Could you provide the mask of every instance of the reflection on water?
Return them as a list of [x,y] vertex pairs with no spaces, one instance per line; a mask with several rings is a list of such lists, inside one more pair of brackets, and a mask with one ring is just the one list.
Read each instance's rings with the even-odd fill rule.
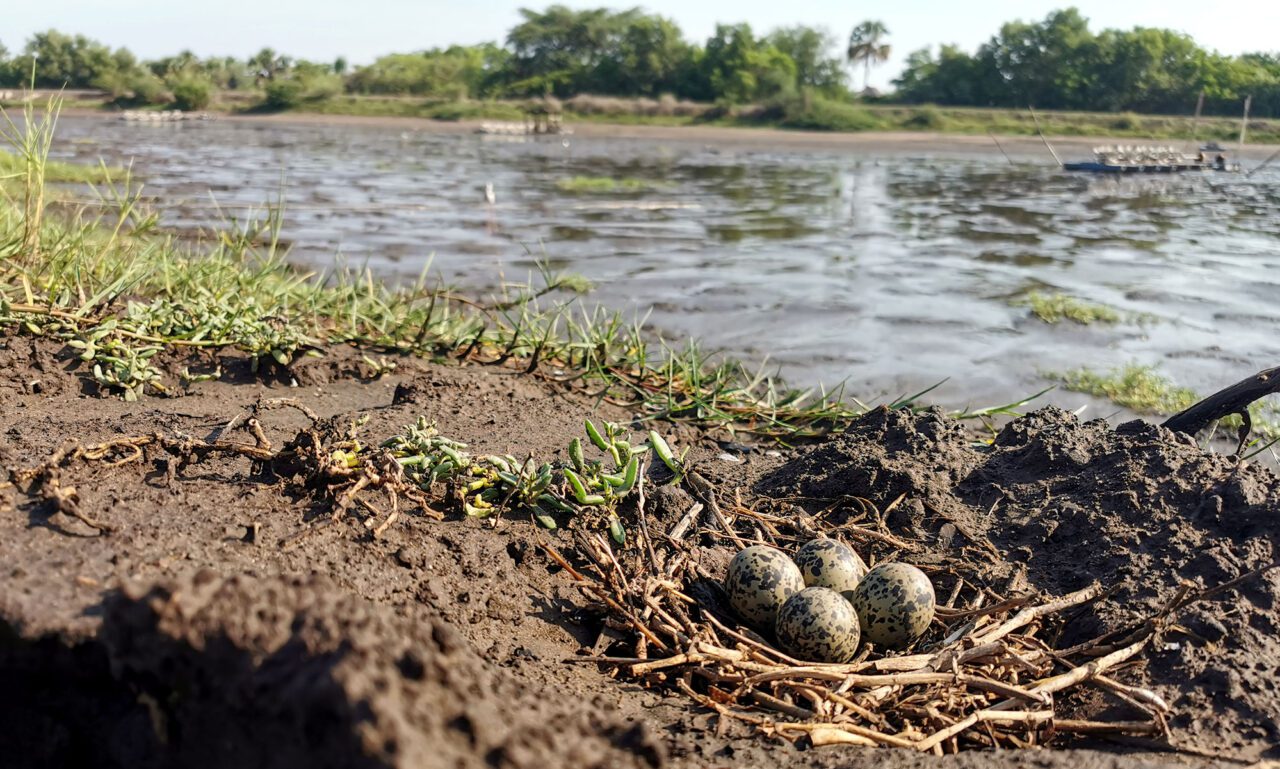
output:
[[[1038,389],[1037,371],[1154,362],[1186,385],[1207,390],[1276,362],[1280,347],[1280,172],[1270,169],[1251,178],[1214,176],[1109,179],[1073,176],[1030,164],[1011,166],[999,155],[907,156],[720,149],[689,142],[589,139],[504,140],[410,132],[392,128],[289,126],[222,122],[150,126],[86,119],[65,119],[61,155],[119,163],[130,160],[162,202],[167,223],[182,230],[214,226],[220,208],[233,213],[283,194],[289,208],[286,231],[296,261],[327,266],[337,252],[394,280],[417,275],[429,257],[450,282],[487,286],[500,274],[523,279],[539,253],[598,282],[595,299],[630,313],[653,310],[651,321],[672,336],[693,335],[740,356],[779,364],[793,383],[847,380],[856,393],[898,395],[952,377],[935,395],[953,405],[994,403]],[[1163,322],[1110,328],[1046,327],[1009,301],[1033,290],[1060,290],[1135,313],[1158,316]],[[646,189],[576,195],[556,183],[577,176],[646,180]],[[1080,396],[1056,394],[1058,403],[1079,405]],[[485,203],[484,184],[493,184],[497,202]]]

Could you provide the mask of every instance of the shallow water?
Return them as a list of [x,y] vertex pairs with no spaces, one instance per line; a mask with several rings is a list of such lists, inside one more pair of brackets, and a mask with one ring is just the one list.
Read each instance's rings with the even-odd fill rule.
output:
[[[1280,360],[1280,172],[1272,168],[1255,175],[1108,179],[1062,173],[1029,156],[1013,167],[996,152],[963,154],[720,149],[693,142],[580,138],[524,140],[406,131],[399,128],[216,122],[149,126],[92,118],[63,118],[58,156],[134,165],[172,228],[194,230],[283,194],[288,206],[285,234],[296,262],[327,267],[338,253],[391,279],[413,280],[427,262],[450,283],[490,286],[498,275],[524,281],[539,255],[598,283],[591,300],[643,316],[673,339],[693,336],[736,356],[777,365],[792,384],[839,383],[864,400],[913,392],[950,377],[931,397],[950,406],[993,405],[1045,387],[1042,373],[1086,365],[1103,369],[1132,361],[1155,364],[1179,383],[1208,392]],[[1011,302],[1035,289],[1060,290],[1154,319],[1114,326],[1045,325]],[[574,195],[557,184],[575,176],[642,179],[646,190]],[[1054,392],[1045,399],[1099,417],[1114,410],[1077,394]],[[496,204],[485,204],[484,184],[493,184]]]

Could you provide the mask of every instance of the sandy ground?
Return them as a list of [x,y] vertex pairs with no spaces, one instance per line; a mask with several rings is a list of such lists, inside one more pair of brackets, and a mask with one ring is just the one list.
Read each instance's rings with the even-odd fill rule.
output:
[[[355,514],[315,529],[329,514],[305,488],[244,457],[214,456],[190,463],[161,449],[109,457],[125,462],[71,460],[56,471],[62,489],[74,488],[79,509],[113,528],[103,535],[57,509],[21,475],[62,446],[150,434],[247,441],[245,416],[257,413],[267,439],[278,447],[309,423],[300,410],[273,403],[282,397],[344,425],[365,416],[362,434],[378,441],[423,415],[476,450],[559,458],[586,413],[626,421],[619,409],[597,411],[589,398],[506,368],[402,360],[394,374],[364,379],[359,353],[339,347],[285,375],[255,377],[242,359],[227,356],[223,381],[197,384],[184,396],[131,403],[100,397],[66,351],[19,336],[0,337],[0,483],[0,538],[0,753],[6,766],[702,767],[715,766],[1049,767],[1071,769],[1207,764],[1204,755],[1246,764],[1280,755],[1280,698],[1275,673],[1280,577],[1276,572],[1187,615],[1161,652],[1117,673],[1126,682],[1149,686],[1173,704],[1174,753],[1148,742],[1065,742],[1058,749],[934,758],[903,751],[840,747],[807,749],[765,737],[700,708],[668,687],[643,687],[574,660],[601,647],[602,619],[537,542],[569,543],[571,532],[544,533],[515,516],[493,526],[449,512],[443,521],[413,510],[376,538]],[[1270,471],[1200,451],[1193,442],[1144,424],[1112,428],[1048,410],[1010,424],[991,449],[976,449],[963,429],[938,413],[874,412],[845,434],[773,455],[754,449],[728,464],[720,444],[692,430],[665,428],[724,494],[809,498],[819,508],[853,493],[883,505],[904,497],[884,524],[940,563],[979,543],[990,550],[992,583],[1014,578],[1055,594],[1097,579],[1121,588],[1075,627],[1082,634],[1159,603],[1183,580],[1210,586],[1275,559],[1280,485]],[[669,521],[689,498],[655,495],[654,521]],[[1065,705],[1082,717],[1099,717],[1099,703],[1087,698]],[[731,547],[705,541],[706,561],[724,563]]]

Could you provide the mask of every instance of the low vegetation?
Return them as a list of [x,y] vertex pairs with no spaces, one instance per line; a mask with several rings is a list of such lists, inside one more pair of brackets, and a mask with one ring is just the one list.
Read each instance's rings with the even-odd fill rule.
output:
[[1117,404],[1141,414],[1168,415],[1184,410],[1201,399],[1197,393],[1187,388],[1177,386],[1158,373],[1154,367],[1132,363],[1115,370],[1103,373],[1087,368],[1081,368],[1055,376],[1067,389],[1105,398]]
[[656,188],[656,184],[644,179],[629,177],[620,178],[589,176],[574,176],[557,180],[556,187],[561,191],[574,194],[604,194],[620,192],[641,192]]
[[[1169,416],[1188,408],[1202,399],[1202,395],[1188,388],[1179,386],[1158,372],[1155,367],[1131,363],[1110,371],[1101,372],[1085,367],[1063,373],[1049,374],[1051,378],[1058,380],[1066,389],[1104,398],[1118,405],[1144,415]],[[1280,410],[1271,404],[1255,403],[1250,408],[1253,430],[1269,438],[1280,437]],[[1222,426],[1234,428],[1241,424],[1237,416],[1222,420]]]
[[[103,183],[113,176],[120,177],[124,173],[119,169],[113,169],[69,163],[45,159],[41,170],[45,183]],[[23,187],[29,169],[25,158],[10,152],[0,150],[0,185],[7,184],[12,186]]]
[[1014,304],[1028,307],[1033,315],[1045,323],[1056,324],[1065,320],[1083,325],[1100,324],[1113,324],[1121,321],[1124,317],[1120,312],[1108,306],[1077,298],[1060,292],[1046,293],[1035,291]]

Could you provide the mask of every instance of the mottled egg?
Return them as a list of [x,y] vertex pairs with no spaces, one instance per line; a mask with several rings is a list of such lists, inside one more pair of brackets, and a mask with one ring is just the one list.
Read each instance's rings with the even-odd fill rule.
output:
[[853,591],[851,603],[858,617],[863,639],[882,648],[895,649],[904,648],[925,631],[934,616],[936,599],[933,587],[929,579],[919,568],[903,563],[885,563],[871,569]]
[[773,627],[778,609],[788,598],[804,589],[804,581],[798,568],[782,551],[764,546],[752,546],[741,551],[733,558],[729,566],[725,584],[731,606],[750,624],[765,630]]
[[851,600],[852,592],[867,572],[868,568],[865,563],[851,548],[835,539],[823,538],[810,541],[800,548],[794,559],[803,576],[806,586],[818,586],[830,588],[842,594],[846,600]]
[[860,630],[857,616],[849,602],[841,594],[830,588],[817,586],[806,588],[787,599],[779,610],[775,627],[777,642],[791,655],[806,661],[843,663],[853,658],[859,645]]

